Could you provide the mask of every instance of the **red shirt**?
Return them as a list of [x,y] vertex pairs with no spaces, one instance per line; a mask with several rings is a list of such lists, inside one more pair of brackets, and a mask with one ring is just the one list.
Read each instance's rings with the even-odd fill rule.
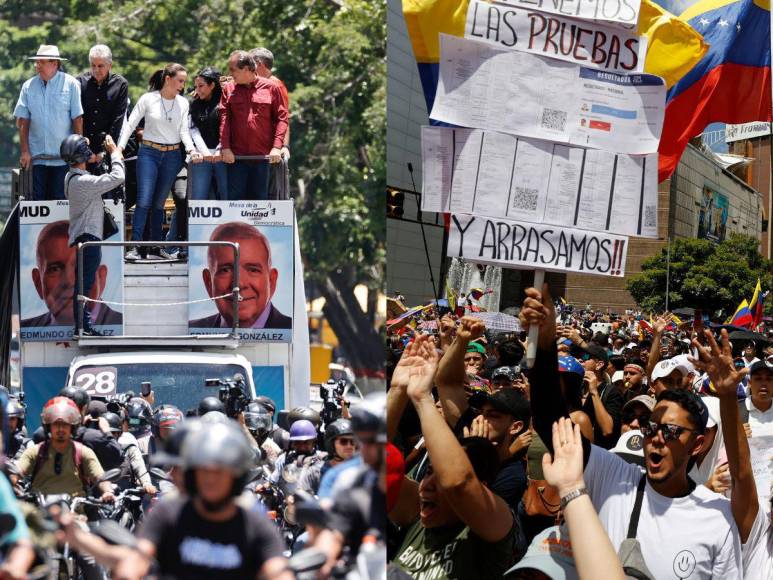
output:
[[223,89],[220,105],[222,112],[220,124],[220,141],[222,149],[231,149],[234,155],[268,155],[272,148],[281,149],[288,126],[288,112],[278,85],[267,79],[258,78],[248,85],[237,85],[227,84]]
[[289,94],[285,84],[284,84],[282,80],[273,75],[268,79],[275,82],[279,87],[283,98],[283,102],[289,113]]

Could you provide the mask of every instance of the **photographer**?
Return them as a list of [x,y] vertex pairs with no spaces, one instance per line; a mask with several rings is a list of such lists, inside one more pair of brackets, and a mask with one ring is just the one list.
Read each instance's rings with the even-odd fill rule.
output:
[[[65,178],[64,193],[69,202],[69,246],[74,246],[79,243],[102,240],[104,236],[103,226],[105,209],[101,196],[122,184],[126,178],[122,154],[108,134],[104,140],[105,150],[111,155],[112,167],[110,173],[98,176],[90,175],[86,169],[86,162],[94,156],[89,147],[89,140],[80,135],[73,134],[63,140],[60,147],[60,155],[69,165],[70,169]],[[101,249],[98,245],[83,249],[83,296],[90,296],[101,260]],[[73,287],[73,305],[76,335],[79,327],[83,329],[83,335],[99,335],[92,327],[90,310],[84,302],[82,310],[82,319],[79,319],[78,283]],[[76,281],[80,277],[76,260]]]
[[323,404],[323,408],[320,415],[323,424],[327,426],[340,418],[349,419],[349,403],[345,400],[344,395],[345,389],[347,382],[343,380],[336,381],[330,378],[326,384],[320,385],[320,394]]

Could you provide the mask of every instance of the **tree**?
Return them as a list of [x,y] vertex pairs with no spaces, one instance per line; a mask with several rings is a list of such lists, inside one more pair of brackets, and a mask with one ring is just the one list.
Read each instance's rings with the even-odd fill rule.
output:
[[[291,93],[291,180],[297,203],[302,250],[308,278],[326,299],[325,314],[338,337],[344,354],[361,375],[384,369],[383,342],[374,327],[376,291],[383,288],[385,249],[385,210],[384,206],[386,110],[385,86],[386,4],[381,0],[295,0],[287,3],[270,0],[181,0],[172,3],[160,0],[105,0],[95,13],[94,3],[83,0],[7,0],[0,7],[0,165],[17,165],[18,143],[12,113],[21,83],[34,73],[25,56],[34,53],[40,43],[55,44],[71,59],[67,67],[75,73],[86,69],[88,48],[99,41],[112,47],[116,69],[129,80],[132,103],[144,92],[150,73],[167,62],[181,62],[192,73],[208,64],[224,70],[231,50],[266,46],[275,53],[274,74],[283,80]],[[361,310],[353,289],[362,283],[371,290],[367,311]]]
[[[743,299],[751,299],[758,277],[761,281],[763,291],[773,289],[773,264],[758,253],[759,241],[752,237],[733,233],[724,241],[718,244],[702,239],[689,239],[679,238],[670,244],[669,308],[689,307],[699,308],[706,313],[716,313],[721,310],[724,317],[733,313]],[[642,272],[629,279],[626,287],[643,311],[658,312],[665,310],[666,275],[667,269],[667,250],[664,246],[659,254],[645,260],[642,265]],[[765,312],[773,312],[772,300],[766,300]]]

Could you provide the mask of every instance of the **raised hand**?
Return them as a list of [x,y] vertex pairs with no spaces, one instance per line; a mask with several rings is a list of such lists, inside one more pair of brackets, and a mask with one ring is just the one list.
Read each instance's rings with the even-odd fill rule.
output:
[[670,313],[664,313],[664,314],[656,318],[652,325],[654,333],[662,334],[671,322]]
[[448,348],[453,341],[456,329],[456,323],[453,317],[446,313],[440,320],[438,324],[438,329],[440,340],[440,348],[444,351]]
[[698,360],[690,357],[690,361],[698,368],[706,371],[719,397],[736,397],[738,385],[747,373],[748,369],[736,369],[726,328],[721,330],[721,348],[710,330],[704,330],[704,335],[709,346],[702,346],[696,339],[691,340],[693,347],[697,349],[699,356]]
[[525,292],[526,296],[523,303],[519,316],[523,328],[526,330],[533,324],[540,327],[538,347],[544,350],[550,350],[555,342],[556,328],[556,321],[555,306],[549,291],[548,285],[544,284],[541,292],[535,288],[527,288]]
[[460,322],[460,326],[457,330],[457,337],[464,341],[469,342],[483,335],[485,331],[485,324],[480,319],[469,316],[464,316]]
[[408,367],[409,379],[407,388],[408,396],[413,400],[421,399],[428,396],[431,397],[431,392],[439,360],[439,356],[435,347],[434,340],[430,335],[418,334],[414,341],[415,351],[415,356],[412,356]]
[[485,420],[484,415],[478,415],[472,422],[471,427],[464,427],[463,432],[464,437],[482,437],[488,439],[490,432],[489,424]]
[[554,452],[552,460],[549,453],[543,454],[542,463],[544,476],[547,482],[556,488],[561,497],[572,491],[584,487],[583,472],[583,460],[582,439],[579,425],[573,425],[570,419],[563,417],[558,422],[553,422],[552,435]]
[[393,372],[390,388],[394,388],[407,389],[410,377],[410,370],[413,365],[419,362],[416,358],[420,358],[419,351],[416,339],[406,346],[400,359]]

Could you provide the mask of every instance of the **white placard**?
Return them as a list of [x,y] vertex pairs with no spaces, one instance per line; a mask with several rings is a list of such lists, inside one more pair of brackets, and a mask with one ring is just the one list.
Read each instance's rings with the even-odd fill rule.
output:
[[770,486],[773,481],[773,434],[767,435],[757,435],[753,433],[752,437],[748,439],[750,450],[750,458],[759,501],[761,505],[765,506],[766,511],[770,511]]
[[423,182],[422,211],[466,213],[490,217],[504,217],[516,220],[653,238],[657,237],[657,155],[634,156],[564,145],[489,131],[424,126],[422,130],[423,158]]
[[504,267],[580,273],[624,277],[628,237],[539,224],[533,224],[454,213],[451,218],[447,256],[464,259],[468,261],[488,263]]
[[640,0],[497,0],[498,3],[529,9],[537,9],[543,12],[592,20],[630,29],[636,29],[640,8]]
[[441,52],[439,80],[431,118],[454,125],[500,131],[524,137],[529,137],[629,154],[649,154],[657,151],[663,123],[666,89],[663,79],[650,74],[625,74],[597,70],[558,60],[517,51],[497,49],[487,43],[441,34]]
[[764,136],[771,135],[771,124],[766,122],[759,121],[741,124],[729,124],[725,126],[725,142],[727,143]]
[[479,0],[470,0],[466,20],[465,37],[491,44],[499,48],[518,50],[605,70],[621,72],[643,72],[648,37],[638,35],[634,32],[555,14],[544,13],[528,7],[510,7]]

